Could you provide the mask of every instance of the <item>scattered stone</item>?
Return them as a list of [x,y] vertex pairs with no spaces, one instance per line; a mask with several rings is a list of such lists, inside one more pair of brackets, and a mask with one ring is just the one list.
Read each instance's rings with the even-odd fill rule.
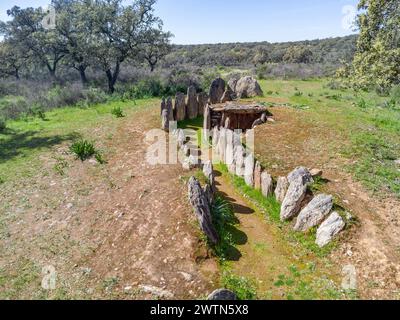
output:
[[197,118],[198,114],[198,106],[196,89],[194,86],[190,86],[188,89],[187,98],[187,118],[189,119],[193,119]]
[[306,231],[320,224],[328,215],[331,211],[333,206],[333,197],[330,195],[320,194],[315,197],[300,213],[297,219],[294,229],[296,231]]
[[169,132],[169,118],[168,111],[169,110],[165,109],[162,111],[161,120],[162,124],[161,125],[162,130],[166,131],[164,132]]
[[246,184],[251,187],[254,187],[254,175],[255,159],[253,153],[251,153],[247,155],[244,162],[245,162],[245,165],[244,176]]
[[240,98],[249,98],[263,95],[263,92],[260,86],[256,80],[252,77],[248,76],[244,77],[242,77],[236,84],[235,91],[239,99]]
[[207,93],[205,92],[202,92],[198,93],[197,97],[198,111],[198,115],[201,116],[204,114],[206,106],[208,105],[209,97]]
[[213,292],[208,296],[207,300],[218,301],[232,301],[237,300],[237,298],[236,294],[229,290],[225,289],[218,289]]
[[176,121],[181,121],[185,120],[186,116],[186,108],[185,95],[182,93],[177,93],[175,99],[175,109]]
[[323,173],[324,172],[320,169],[313,169],[309,171],[311,172],[310,173],[313,178],[320,177],[322,177]]
[[172,299],[175,296],[171,292],[154,286],[148,285],[140,285],[139,287],[143,292],[148,293],[160,298]]
[[335,211],[324,221],[318,229],[317,232],[316,243],[319,247],[323,247],[330,243],[334,237],[344,229],[346,224],[345,223],[342,217]]
[[284,201],[287,191],[289,187],[289,183],[286,177],[279,177],[277,180],[277,185],[275,191],[275,196],[277,201],[281,203]]
[[266,197],[268,197],[272,195],[273,193],[273,180],[271,175],[264,171],[261,175],[261,186],[262,194]]
[[225,87],[226,85],[224,80],[220,78],[218,78],[212,82],[210,89],[210,95],[209,93],[210,99],[210,103],[212,104],[216,104],[220,103],[222,97],[225,91]]
[[306,184],[313,183],[313,179],[308,169],[304,167],[298,167],[288,175],[288,178],[289,184],[296,180],[300,177],[302,178],[304,184]]
[[356,269],[354,265],[347,265],[342,268],[343,281],[342,279],[342,289],[345,290],[357,290],[357,274]]
[[179,272],[180,276],[181,274],[182,276],[184,279],[184,280],[188,281],[192,281],[193,280],[193,276],[190,274],[186,272]]
[[262,178],[261,176],[262,170],[261,165],[259,161],[257,161],[255,165],[254,174],[254,188],[257,190],[261,190],[261,182]]
[[212,221],[210,209],[209,202],[199,182],[194,176],[189,179],[188,186],[189,200],[194,210],[202,230],[207,236],[212,243],[216,244],[220,241],[217,233],[212,223]]
[[301,204],[304,199],[306,195],[307,189],[307,185],[304,181],[302,177],[297,177],[299,178],[290,183],[287,193],[281,207],[281,211],[280,215],[281,221],[286,221],[292,219],[296,215],[297,215],[301,208]]

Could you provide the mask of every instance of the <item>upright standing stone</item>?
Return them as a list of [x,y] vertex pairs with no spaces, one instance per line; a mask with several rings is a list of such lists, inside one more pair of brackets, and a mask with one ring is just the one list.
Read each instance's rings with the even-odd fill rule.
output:
[[219,102],[224,103],[228,102],[233,101],[233,95],[234,93],[228,88],[223,94],[222,98],[221,96],[221,101]]
[[182,148],[186,141],[185,133],[184,132],[182,129],[178,129],[177,134],[177,143],[179,148]]
[[236,172],[236,168],[235,164],[234,155],[233,135],[233,131],[231,130],[227,130],[226,133],[226,144],[225,161],[228,168],[229,172],[233,174]]
[[304,167],[297,167],[296,169],[291,172],[288,176],[288,180],[290,184],[291,183],[295,180],[300,177],[302,178],[304,183],[312,183],[313,181],[312,175],[308,169]]
[[221,128],[220,133],[218,147],[218,152],[220,160],[223,162],[225,161],[226,142],[226,130],[223,128]]
[[255,154],[251,153],[247,155],[245,159],[245,169],[244,176],[246,184],[251,187],[254,187],[254,172],[255,160],[254,155]]
[[207,161],[203,166],[203,173],[208,180],[208,182],[210,185],[213,192],[215,191],[215,179],[214,175],[213,166],[211,161]]
[[185,120],[186,116],[186,110],[185,95],[182,93],[177,93],[175,99],[175,107],[176,121],[181,121]]
[[170,122],[175,120],[174,117],[173,109],[173,105],[171,97],[170,96],[167,100],[166,104],[166,108],[168,112],[168,117]]
[[301,208],[302,201],[303,201],[306,195],[307,189],[307,185],[301,176],[299,177],[291,183],[281,207],[281,211],[280,215],[281,221],[286,221],[291,219],[298,214]]
[[289,183],[286,177],[279,177],[277,180],[277,185],[275,191],[275,196],[277,201],[281,203],[284,201],[289,185]]
[[162,115],[164,109],[165,110],[166,108],[166,103],[165,98],[163,98],[161,104],[160,111],[160,115]]
[[198,112],[199,116],[202,116],[204,114],[206,106],[208,105],[208,102],[209,98],[207,93],[206,92],[202,92],[197,95],[198,108]]
[[255,165],[254,174],[254,187],[256,190],[260,190],[261,188],[261,174],[262,170],[261,165],[259,161],[257,161]]
[[204,122],[203,129],[203,134],[205,141],[209,142],[209,140],[211,133],[211,117],[209,105],[207,103],[207,105],[204,112],[204,117],[203,124]]
[[272,195],[273,193],[273,180],[271,175],[264,171],[261,176],[261,186],[262,194],[266,197],[268,197]]
[[213,148],[216,148],[218,146],[219,136],[219,131],[217,127],[214,127],[212,131],[213,131],[212,136],[212,144]]
[[228,82],[228,89],[229,89],[233,92],[235,93],[236,91],[236,86],[239,79],[235,78],[231,78]]
[[169,110],[165,109],[162,111],[161,120],[162,124],[161,125],[162,130],[166,131],[164,132],[169,132],[169,118],[168,111]]
[[218,78],[212,82],[210,89],[210,95],[209,93],[210,99],[210,103],[212,104],[216,104],[220,103],[222,97],[225,91],[225,87],[226,85],[224,80],[220,78]]
[[188,119],[193,119],[197,118],[198,114],[198,107],[197,98],[196,89],[194,86],[190,86],[188,89],[187,98],[187,115]]
[[243,146],[241,145],[237,145],[235,148],[235,159],[236,171],[236,175],[240,177],[244,177],[244,169],[245,171],[244,164],[244,157],[245,151]]

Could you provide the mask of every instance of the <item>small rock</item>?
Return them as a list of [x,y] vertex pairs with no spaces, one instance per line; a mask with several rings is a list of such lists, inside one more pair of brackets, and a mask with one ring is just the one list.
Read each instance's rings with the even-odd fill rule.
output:
[[152,294],[153,295],[157,297],[171,299],[174,297],[173,293],[171,293],[171,292],[154,286],[148,285],[140,285],[139,287],[143,292]]
[[395,164],[400,166],[400,159],[396,160],[394,162]]
[[313,178],[317,177],[321,177],[323,175],[323,171],[320,169],[313,169],[309,171],[311,172],[310,173]]
[[232,301],[237,300],[237,298],[236,294],[229,290],[225,289],[218,289],[213,292],[208,296],[207,300],[220,301]]
[[296,224],[294,228],[295,231],[304,231],[304,232],[321,223],[330,212],[333,206],[333,197],[330,195],[320,194],[313,199],[300,213],[297,219]]
[[346,224],[345,223],[343,219],[337,212],[333,212],[328,218],[328,219],[324,221],[318,229],[317,232],[316,243],[319,247],[323,247],[330,243],[334,237],[344,229]]
[[304,199],[306,195],[307,189],[307,185],[302,177],[299,177],[290,184],[284,200],[281,207],[281,211],[280,215],[281,221],[286,221],[292,219],[299,212],[301,208],[301,204]]
[[304,184],[313,183],[313,179],[311,174],[309,170],[307,168],[303,167],[298,167],[288,175],[288,180],[290,184],[294,181],[299,177],[300,177],[304,180],[303,181]]
[[180,276],[181,274],[183,278],[187,281],[191,281],[193,280],[193,276],[190,274],[186,272],[179,272]]

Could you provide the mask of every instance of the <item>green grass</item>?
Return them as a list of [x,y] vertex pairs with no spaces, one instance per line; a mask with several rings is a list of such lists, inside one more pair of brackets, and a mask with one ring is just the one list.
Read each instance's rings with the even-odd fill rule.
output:
[[[338,87],[330,86],[328,80],[303,80],[288,81],[280,80],[261,80],[260,84],[265,93],[279,91],[281,98],[285,99],[286,103],[306,113],[300,116],[312,127],[323,127],[324,133],[337,137],[335,141],[329,141],[326,152],[331,152],[335,158],[338,154],[346,160],[345,169],[372,191],[379,193],[390,193],[400,197],[400,176],[399,167],[395,165],[393,160],[400,159],[400,102],[396,102],[392,97],[382,97],[373,92],[356,92]],[[259,100],[268,103],[276,96],[268,94],[265,98]],[[304,95],[294,95],[293,92],[302,92]]]
[[28,117],[18,120],[11,120],[7,122],[7,128],[4,132],[0,133],[0,172],[3,179],[7,181],[13,180],[19,177],[26,177],[33,176],[37,171],[41,164],[38,155],[44,151],[49,150],[56,146],[66,143],[70,144],[84,137],[93,141],[99,142],[99,134],[92,128],[99,128],[111,134],[120,122],[111,115],[111,111],[116,108],[123,108],[128,115],[147,107],[157,106],[158,99],[145,99],[147,100],[125,101],[115,101],[96,105],[88,108],[68,107],[53,110],[46,113],[46,122],[36,117]]
[[257,299],[257,287],[255,281],[245,277],[241,277],[227,271],[225,271],[222,276],[222,283],[226,289],[228,289],[234,292],[239,300],[253,300]]

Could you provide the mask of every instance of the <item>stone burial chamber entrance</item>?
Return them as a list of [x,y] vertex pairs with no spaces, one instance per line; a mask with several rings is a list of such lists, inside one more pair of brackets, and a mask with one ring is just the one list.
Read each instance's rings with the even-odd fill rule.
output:
[[244,131],[252,129],[258,125],[266,123],[269,117],[272,117],[272,115],[265,106],[254,104],[247,105],[236,102],[229,102],[227,103],[209,105],[205,113],[205,128],[210,130],[216,127],[220,129],[220,127],[232,130],[240,129]]

